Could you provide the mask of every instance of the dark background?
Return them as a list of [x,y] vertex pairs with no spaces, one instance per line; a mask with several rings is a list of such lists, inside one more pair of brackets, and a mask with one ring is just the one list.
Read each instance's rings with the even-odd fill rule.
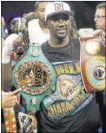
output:
[[[100,4],[102,1],[77,1],[73,2],[75,1],[70,2],[72,1],[67,1],[67,3],[69,3],[71,7],[71,8],[75,13],[75,17],[78,29],[81,28],[90,27],[88,28],[92,27],[90,28],[95,28],[93,18],[94,20],[95,9],[96,11],[96,5]],[[1,15],[5,18],[7,25],[8,30],[9,28],[9,24],[12,19],[12,18],[17,17],[22,17],[23,14],[26,13],[33,11],[34,11],[35,7],[35,2],[37,1],[1,1]]]

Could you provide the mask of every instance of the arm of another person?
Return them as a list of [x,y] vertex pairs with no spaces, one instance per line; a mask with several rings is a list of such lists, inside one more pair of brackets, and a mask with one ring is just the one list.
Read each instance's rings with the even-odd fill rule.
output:
[[17,97],[17,93],[19,93],[20,89],[18,89],[12,92],[3,92],[2,90],[2,108],[9,108],[15,106],[17,103],[18,105],[18,103],[17,99],[18,101]]
[[11,54],[13,51],[13,45],[14,39],[15,41],[18,36],[17,34],[11,34],[5,41],[4,47],[2,51],[2,70],[1,68],[2,75],[1,73],[2,78],[1,76],[2,80],[1,86],[2,88],[2,108],[6,108],[14,106],[17,102],[17,98],[16,94],[17,94],[19,90],[17,90],[14,92],[10,92],[12,87],[12,67],[10,63],[10,58]]

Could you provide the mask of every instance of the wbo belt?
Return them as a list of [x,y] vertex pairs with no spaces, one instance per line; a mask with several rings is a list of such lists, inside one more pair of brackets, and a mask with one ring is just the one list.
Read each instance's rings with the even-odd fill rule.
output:
[[105,55],[105,51],[106,49],[103,44],[100,38],[91,38],[93,39],[84,40],[82,41],[81,48],[81,52],[80,56],[81,55],[80,59],[81,69],[82,76],[84,84],[85,87],[87,92],[89,92],[102,91],[106,89],[105,81],[106,75],[106,69],[105,62],[106,64]]

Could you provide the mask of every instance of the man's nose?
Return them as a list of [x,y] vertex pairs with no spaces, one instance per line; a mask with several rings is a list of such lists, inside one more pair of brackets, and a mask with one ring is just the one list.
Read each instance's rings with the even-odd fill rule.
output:
[[59,22],[62,23],[65,21],[62,19],[60,19]]
[[65,21],[63,19],[59,19],[58,22],[59,25],[65,25]]
[[97,18],[95,16],[94,19],[95,23],[97,20]]

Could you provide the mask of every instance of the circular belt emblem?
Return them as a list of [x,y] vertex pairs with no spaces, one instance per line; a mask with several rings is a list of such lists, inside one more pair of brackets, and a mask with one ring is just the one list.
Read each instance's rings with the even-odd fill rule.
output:
[[40,61],[36,61],[34,62],[28,61],[30,62],[25,62],[18,67],[18,69],[15,74],[15,81],[17,86],[22,88],[22,91],[24,91],[28,93],[29,94],[40,94],[44,92],[49,86],[52,80],[52,76],[51,72],[48,67],[47,65]]
[[88,40],[85,44],[85,50],[89,55],[93,55],[97,54],[100,50],[100,45],[97,41],[91,40],[89,42]]
[[93,73],[95,78],[99,80],[103,80],[105,77],[106,76],[105,71],[105,67],[101,66],[99,66],[94,69],[94,73]]
[[105,61],[105,57],[101,56],[95,56],[97,57],[93,57],[87,62],[85,70],[86,70],[86,76],[88,81],[90,85],[98,90],[103,90],[105,87],[105,82],[106,72]]

